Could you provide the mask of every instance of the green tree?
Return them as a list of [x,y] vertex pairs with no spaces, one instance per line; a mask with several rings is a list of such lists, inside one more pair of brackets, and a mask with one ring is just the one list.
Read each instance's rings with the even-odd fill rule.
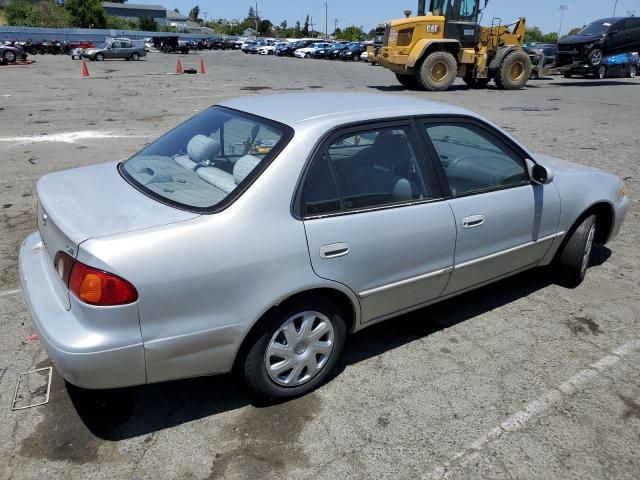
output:
[[65,0],[65,7],[72,17],[72,23],[74,26],[86,28],[102,28],[106,27],[106,14],[99,0]]
[[143,31],[157,31],[158,27],[158,24],[152,17],[144,16],[143,17],[139,17],[138,24],[139,29]]
[[305,19],[303,28],[302,29],[302,34],[305,36],[309,36],[310,18],[308,14]]
[[568,33],[569,36],[575,35],[581,31],[582,29],[582,27],[578,27],[571,29]]
[[174,10],[174,12],[179,14],[180,12],[181,11],[177,8],[174,8],[173,12]]
[[198,19],[200,12],[200,7],[197,5],[190,10],[189,15],[189,19],[194,22],[198,21]]
[[558,41],[558,35],[556,32],[552,32],[546,34],[542,36],[542,42],[545,43],[552,44],[556,44]]
[[40,27],[48,27],[61,28],[70,26],[72,23],[71,15],[62,7],[53,3],[45,1],[34,1],[19,0],[6,7],[5,12],[8,25]]
[[109,15],[106,15],[106,28],[114,30],[138,30],[138,24],[134,22],[122,18]]
[[248,14],[246,18],[248,20],[253,20],[255,16],[255,11],[253,7],[254,6],[250,6]]
[[302,36],[301,25],[300,21],[298,20],[295,25],[294,32],[294,37],[296,37],[298,38]]
[[537,27],[527,28],[525,32],[524,42],[530,43],[531,42],[542,42],[543,34],[539,27],[535,26]]
[[354,41],[360,41],[365,35],[361,27],[349,26],[340,32],[336,37],[341,40]]
[[286,30],[287,30],[288,23],[287,20],[284,20],[280,25],[281,29]]

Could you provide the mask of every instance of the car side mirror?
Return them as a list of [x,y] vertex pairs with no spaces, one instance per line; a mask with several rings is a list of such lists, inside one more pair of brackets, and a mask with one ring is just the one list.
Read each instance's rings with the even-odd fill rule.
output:
[[551,169],[540,164],[536,163],[531,160],[526,160],[527,167],[531,181],[536,184],[543,185],[549,184],[553,181],[554,175]]

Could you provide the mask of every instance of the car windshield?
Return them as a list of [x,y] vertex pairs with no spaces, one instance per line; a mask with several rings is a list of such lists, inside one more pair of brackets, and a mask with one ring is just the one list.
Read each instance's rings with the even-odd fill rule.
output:
[[360,47],[359,44],[351,44],[347,47],[351,50],[355,50],[359,48]]
[[103,43],[98,45],[94,48],[101,49],[106,49],[109,45],[109,43]]
[[176,204],[193,209],[209,209],[221,203],[238,188],[250,184],[258,171],[275,157],[289,137],[287,133],[288,127],[255,116],[218,106],[214,106],[182,124],[147,147],[122,164],[121,171],[127,180],[145,193],[171,204]]
[[590,24],[577,34],[581,35],[598,35],[606,33],[613,24],[609,22],[598,21]]

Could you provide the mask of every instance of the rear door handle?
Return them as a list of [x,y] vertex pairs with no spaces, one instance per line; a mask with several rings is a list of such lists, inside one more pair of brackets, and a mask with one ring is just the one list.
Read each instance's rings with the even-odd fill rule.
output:
[[475,215],[464,218],[462,221],[462,226],[464,229],[468,229],[473,228],[480,226],[484,223],[485,219],[486,218],[482,215]]
[[329,259],[341,257],[347,255],[349,252],[349,243],[335,243],[326,245],[325,245],[320,248],[320,257],[324,259]]

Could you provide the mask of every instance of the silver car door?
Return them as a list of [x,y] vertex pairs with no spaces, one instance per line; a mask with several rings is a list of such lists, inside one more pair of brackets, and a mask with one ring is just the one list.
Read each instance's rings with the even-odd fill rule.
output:
[[526,153],[492,128],[478,121],[456,119],[449,121],[430,120],[423,123],[429,147],[433,149],[432,154],[440,161],[436,163],[455,218],[457,234],[454,268],[451,280],[444,293],[448,295],[516,271],[533,266],[544,257],[556,237],[560,211],[560,197],[554,185],[535,185],[531,183],[525,163]]
[[424,162],[416,134],[410,122],[353,128],[335,134],[326,141],[309,170],[300,193],[301,216],[304,221],[312,267],[318,276],[345,284],[359,296],[363,321],[369,321],[422,304],[441,295],[450,277],[455,245],[455,226],[450,207],[441,197],[432,164]]

